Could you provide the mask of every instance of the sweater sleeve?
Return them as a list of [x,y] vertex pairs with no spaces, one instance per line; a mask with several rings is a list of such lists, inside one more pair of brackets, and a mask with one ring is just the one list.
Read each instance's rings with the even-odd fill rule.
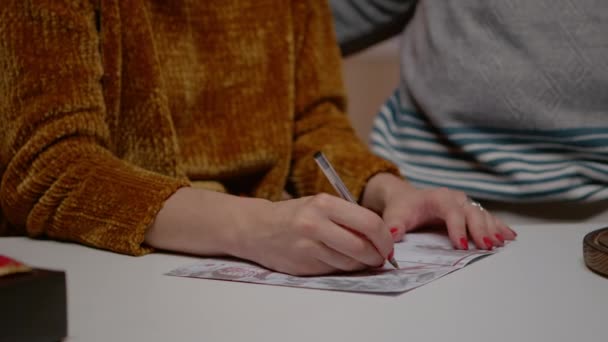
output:
[[98,35],[95,24],[95,10],[90,1],[63,0],[25,1],[7,0],[0,10],[0,138],[0,169],[3,173],[0,188],[0,202],[3,216],[15,230],[23,234],[72,241],[117,252],[136,255],[143,254],[152,250],[143,244],[146,228],[151,224],[166,198],[183,185],[184,181],[143,170],[116,157],[107,149],[110,133],[106,120],[101,83],[102,69]]
[[331,15],[325,3],[320,1],[304,2],[307,6],[303,13],[296,13],[295,42],[296,46],[295,87],[296,110],[295,137],[291,174],[289,179],[292,190],[298,196],[310,195],[321,192],[336,193],[314,161],[313,155],[317,151],[323,151],[354,196],[359,199],[365,185],[370,177],[380,172],[391,172],[398,175],[397,168],[392,164],[372,154],[367,147],[357,138],[345,112],[345,102],[343,86],[341,78],[341,61],[331,21]]
[[403,30],[413,13],[417,1],[413,0],[329,0],[333,15],[336,35],[343,55],[347,56],[369,47],[393,36],[397,34]]

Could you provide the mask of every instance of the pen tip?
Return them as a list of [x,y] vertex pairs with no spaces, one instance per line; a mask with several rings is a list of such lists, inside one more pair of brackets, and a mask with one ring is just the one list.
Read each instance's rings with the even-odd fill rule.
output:
[[400,268],[397,262],[394,258],[391,258],[388,260],[391,265],[396,269],[400,269]]

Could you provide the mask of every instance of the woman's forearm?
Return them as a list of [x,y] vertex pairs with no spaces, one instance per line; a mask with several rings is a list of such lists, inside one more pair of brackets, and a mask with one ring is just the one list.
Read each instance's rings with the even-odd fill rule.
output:
[[244,231],[245,227],[264,223],[258,221],[266,215],[259,215],[267,210],[269,202],[262,199],[238,197],[217,192],[186,187],[180,189],[167,200],[146,233],[145,242],[154,248],[199,255],[225,255],[240,256],[242,240],[239,233]]

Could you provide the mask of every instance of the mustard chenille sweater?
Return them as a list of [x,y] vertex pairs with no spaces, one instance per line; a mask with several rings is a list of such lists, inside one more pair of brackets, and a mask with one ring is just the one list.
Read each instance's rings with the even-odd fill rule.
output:
[[3,0],[0,10],[0,172],[2,176],[0,191],[0,234],[19,234],[73,241],[122,253],[138,255],[152,250],[143,243],[145,232],[166,199],[182,186],[190,185],[230,193],[279,200],[284,188],[297,196],[333,191],[312,159],[313,152],[323,149],[356,197],[360,195],[367,179],[380,171],[396,171],[391,164],[371,155],[355,137],[344,112],[345,103],[340,74],[340,58],[325,1],[247,0],[200,1],[192,0],[41,0],[37,1]]

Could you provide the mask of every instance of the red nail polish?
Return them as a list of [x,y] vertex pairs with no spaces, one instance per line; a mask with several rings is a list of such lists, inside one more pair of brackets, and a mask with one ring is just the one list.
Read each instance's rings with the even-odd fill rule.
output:
[[392,228],[389,229],[389,230],[392,236],[395,237],[397,235],[398,229],[399,228],[394,227]]
[[492,241],[487,237],[483,237],[483,241],[487,247],[488,250],[491,250],[493,246],[493,245]]
[[504,243],[505,240],[503,236],[501,235],[503,234],[498,233],[494,235],[496,236],[496,238],[503,243]]
[[467,238],[463,237],[460,240],[460,245],[463,250],[468,250],[468,242]]

